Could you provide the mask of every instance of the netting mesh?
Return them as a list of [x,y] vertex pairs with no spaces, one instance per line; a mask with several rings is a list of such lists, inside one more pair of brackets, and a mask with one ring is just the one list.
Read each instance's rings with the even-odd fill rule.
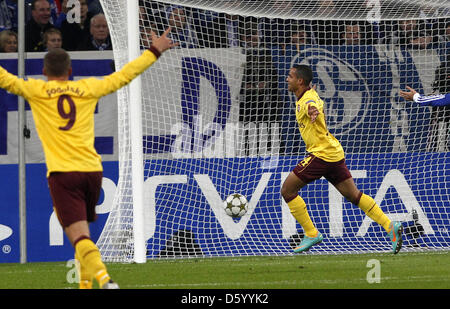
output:
[[[421,0],[412,2],[407,0],[317,0],[313,1],[307,0],[271,0],[267,1],[251,0],[205,0],[201,1],[191,0],[182,0],[180,1],[160,1],[160,3],[171,5],[179,5],[192,8],[235,15],[275,18],[321,20],[369,20],[373,19],[382,20],[386,20],[390,19],[395,20],[425,17],[420,15],[421,13],[436,12],[441,15],[443,11],[448,10],[448,1],[444,0],[437,1]],[[147,7],[151,6],[150,1],[143,0],[142,4]]]
[[[151,30],[160,33],[171,25],[171,38],[179,43],[178,47],[165,53],[142,77],[145,236],[148,258],[183,256],[288,255],[304,234],[280,194],[281,185],[289,173],[306,154],[295,117],[295,96],[287,90],[286,76],[293,64],[308,64],[313,70],[317,91],[326,104],[325,113],[329,130],[344,146],[347,164],[359,189],[374,198],[390,219],[402,221],[405,228],[405,250],[449,249],[450,237],[448,233],[450,196],[449,181],[449,108],[423,107],[403,99],[397,94],[408,85],[423,94],[446,93],[447,70],[450,34],[448,1],[262,1],[140,1],[140,23],[141,49],[151,45]],[[325,238],[321,245],[312,249],[310,253],[343,253],[382,252],[390,250],[390,242],[383,229],[367,217],[359,208],[344,200],[332,185],[321,178],[300,191],[312,219]],[[119,93],[119,183],[113,209],[98,243],[105,260],[133,261],[133,203],[131,181],[130,115],[126,89]],[[125,2],[116,0],[103,0],[102,4],[111,30],[117,69],[126,63],[128,55]],[[240,218],[232,218],[225,213],[222,202],[235,191],[245,195],[249,201],[248,213]]]

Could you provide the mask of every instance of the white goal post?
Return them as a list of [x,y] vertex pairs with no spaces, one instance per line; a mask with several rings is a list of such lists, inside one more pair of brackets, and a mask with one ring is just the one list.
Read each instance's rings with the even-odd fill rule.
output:
[[[365,0],[269,1],[224,1],[218,0],[140,1],[100,0],[111,32],[116,70],[151,45],[151,31],[161,34],[168,25],[172,27],[171,38],[180,43],[178,47],[164,53],[158,61],[138,79],[118,93],[119,179],[112,209],[97,243],[105,261],[141,263],[154,258],[265,255],[290,255],[304,233],[280,195],[281,185],[289,173],[306,155],[295,117],[295,97],[287,91],[286,76],[293,64],[308,64],[313,70],[317,91],[326,103],[325,114],[330,132],[340,140],[346,153],[346,162],[359,189],[373,197],[390,219],[402,221],[405,230],[403,251],[450,250],[450,108],[421,106],[400,97],[399,92],[409,86],[424,95],[450,92],[449,74],[450,70],[450,5],[448,1]],[[383,229],[363,214],[362,210],[343,199],[334,187],[323,178],[310,184],[299,192],[306,203],[312,220],[325,237],[323,243],[310,249],[309,254],[388,252],[391,244]],[[232,218],[224,211],[223,202],[232,193],[240,193],[249,200],[247,213],[239,218]]]

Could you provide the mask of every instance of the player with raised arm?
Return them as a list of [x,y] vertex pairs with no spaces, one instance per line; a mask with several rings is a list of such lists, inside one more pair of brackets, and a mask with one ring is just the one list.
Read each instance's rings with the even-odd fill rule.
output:
[[324,110],[324,103],[315,90],[309,86],[313,78],[313,72],[308,66],[295,64],[290,70],[287,78],[288,90],[296,95],[296,117],[301,135],[305,143],[308,156],[298,164],[288,176],[282,186],[281,193],[289,207],[292,214],[304,230],[305,235],[299,246],[293,250],[297,253],[309,250],[311,246],[320,243],[323,239],[323,235],[317,230],[308,214],[306,203],[300,196],[298,192],[309,183],[323,176],[349,201],[360,208],[373,220],[382,226],[388,234],[392,242],[392,249],[395,255],[400,251],[402,244],[402,234],[403,228],[400,222],[392,222],[371,197],[358,190],[346,165],[344,151],[340,143],[328,130],[325,119]]
[[439,94],[426,96],[420,95],[417,91],[412,88],[408,86],[406,86],[406,87],[408,91],[400,91],[400,96],[409,101],[413,101],[420,104],[420,106],[441,106],[450,105],[450,93],[443,94]]
[[95,208],[101,191],[103,174],[101,158],[94,147],[94,112],[99,99],[125,86],[154,63],[163,52],[175,45],[168,37],[170,27],[159,37],[153,33],[151,48],[143,52],[141,56],[125,65],[121,70],[101,79],[89,78],[74,81],[68,80],[72,73],[71,60],[69,54],[62,49],[53,49],[46,54],[44,60],[43,74],[47,77],[47,81],[33,79],[23,80],[0,67],[0,87],[14,94],[24,97],[29,103],[45,155],[48,183],[54,209],[59,221],[75,250],[75,257],[80,263],[80,288],[92,288],[94,278],[102,289],[114,289],[119,287],[110,277],[102,260],[98,248],[90,238],[89,223],[96,220]]

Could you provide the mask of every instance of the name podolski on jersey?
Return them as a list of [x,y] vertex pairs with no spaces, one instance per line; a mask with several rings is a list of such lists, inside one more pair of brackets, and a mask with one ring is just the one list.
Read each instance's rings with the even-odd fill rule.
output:
[[84,91],[80,91],[80,89],[71,87],[68,84],[68,86],[63,88],[59,87],[48,89],[46,91],[49,97],[50,97],[55,94],[59,94],[67,92],[72,92],[81,97],[84,95]]

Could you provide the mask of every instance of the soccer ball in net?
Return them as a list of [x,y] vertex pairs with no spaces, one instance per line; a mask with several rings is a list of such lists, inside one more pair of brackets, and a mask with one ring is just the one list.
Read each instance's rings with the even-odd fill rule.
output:
[[245,196],[238,193],[234,193],[234,194],[229,195],[224,202],[224,208],[226,213],[230,216],[234,218],[238,218],[241,217],[247,213],[248,209],[248,201],[246,197]]

